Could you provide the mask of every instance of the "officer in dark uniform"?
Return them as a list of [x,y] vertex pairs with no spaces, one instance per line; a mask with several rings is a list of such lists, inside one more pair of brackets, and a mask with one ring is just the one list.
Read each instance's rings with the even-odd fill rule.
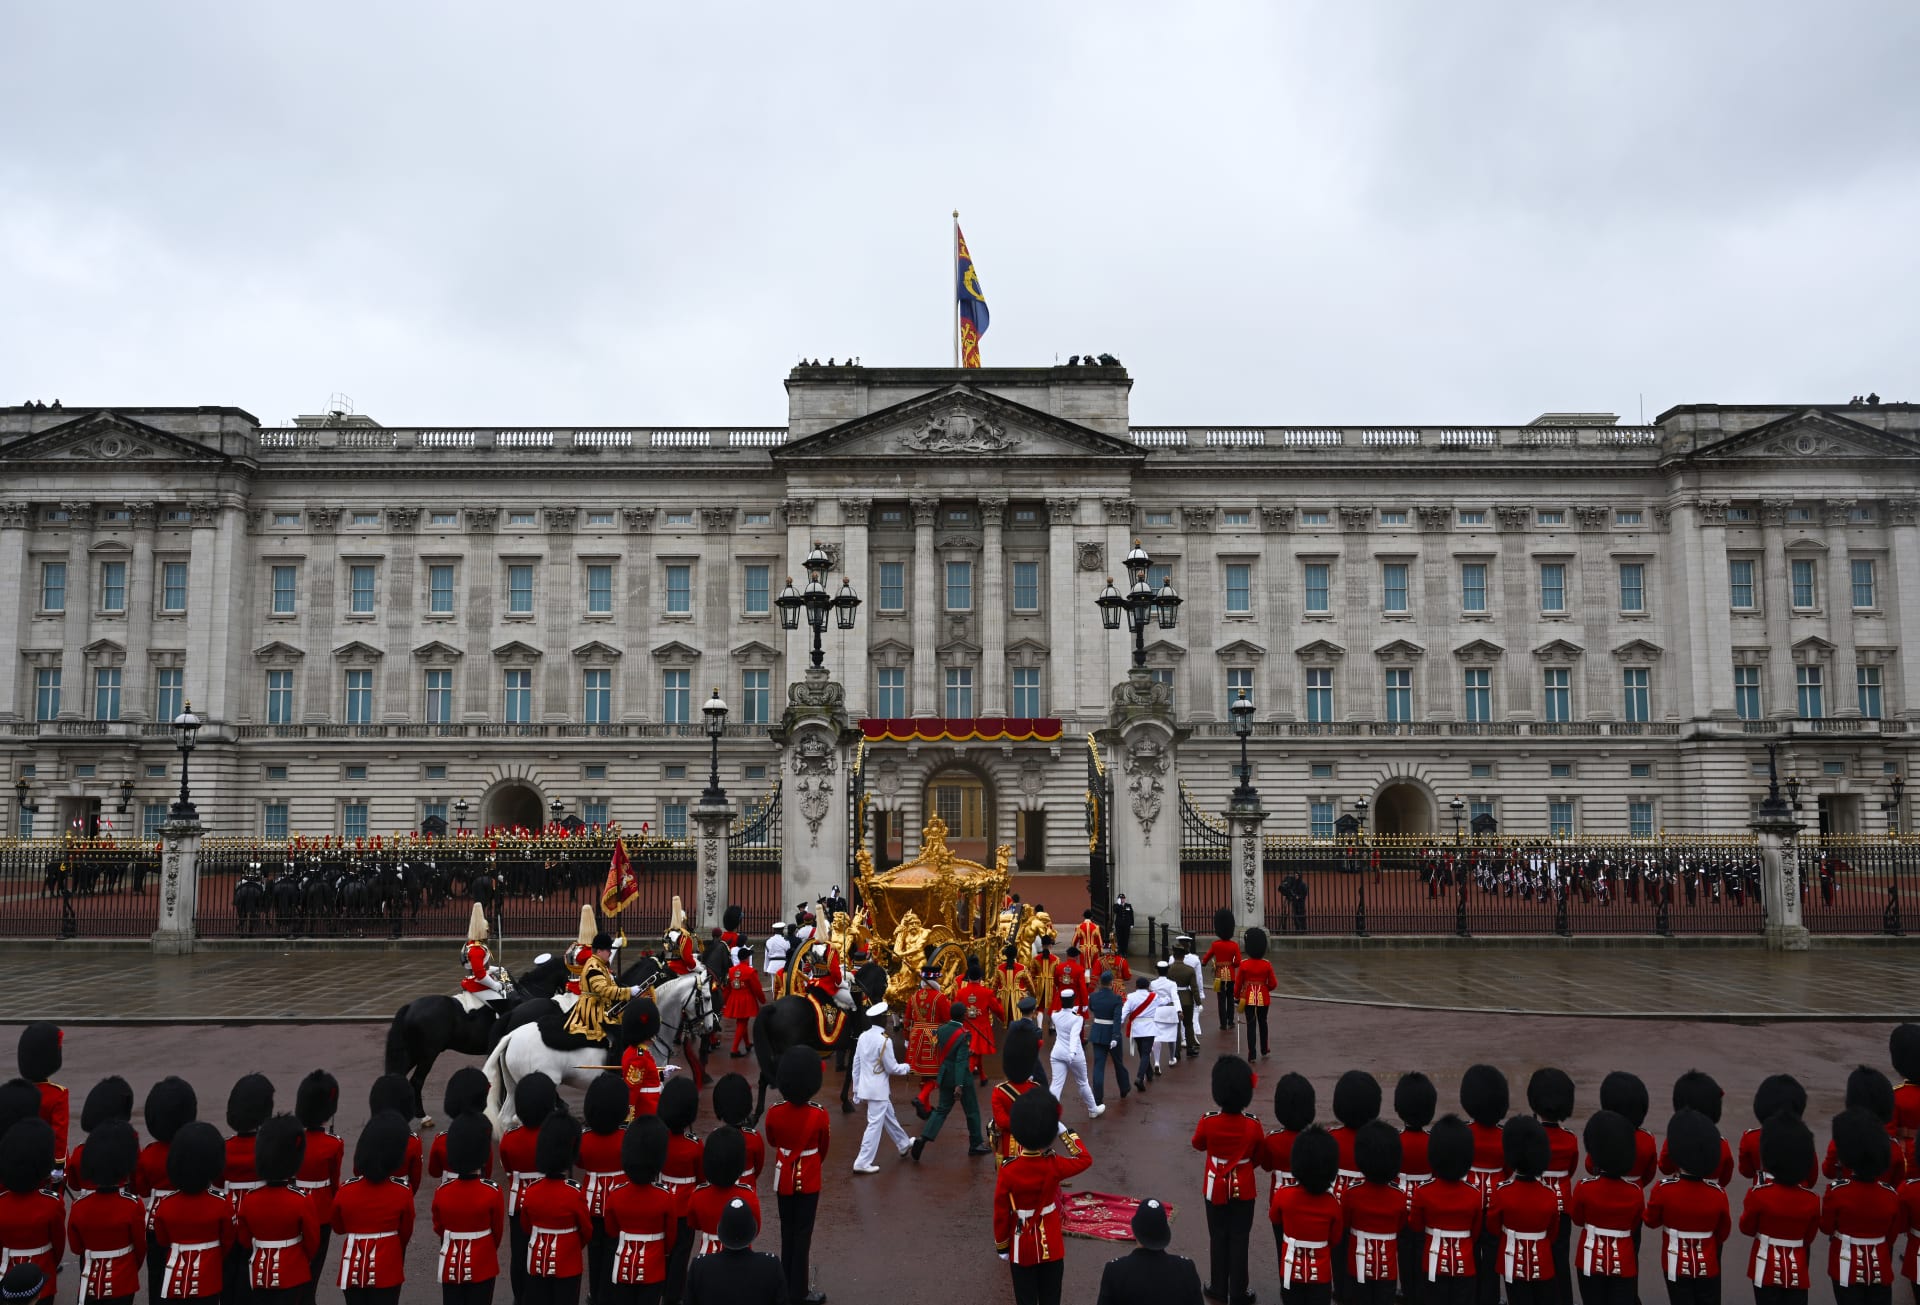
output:
[[750,1249],[759,1229],[753,1212],[742,1199],[735,1198],[723,1210],[716,1231],[722,1250],[698,1257],[688,1270],[683,1299],[685,1305],[774,1305],[787,1299],[785,1275],[777,1257]]
[[1139,1203],[1130,1225],[1138,1247],[1130,1253],[1113,1260],[1103,1270],[1096,1305],[1202,1305],[1202,1286],[1196,1265],[1191,1259],[1166,1252],[1172,1235],[1165,1208],[1158,1200],[1146,1199]]

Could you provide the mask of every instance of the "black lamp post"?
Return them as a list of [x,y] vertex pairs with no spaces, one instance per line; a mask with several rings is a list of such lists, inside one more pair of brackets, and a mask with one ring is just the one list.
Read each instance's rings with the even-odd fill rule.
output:
[[[1797,813],[1800,808],[1801,781],[1797,774],[1791,774],[1785,782],[1787,798],[1793,812]],[[1778,787],[1773,778],[1775,769],[1774,749],[1777,745],[1769,744],[1770,790]]]
[[1368,800],[1363,796],[1354,800],[1353,809],[1357,824],[1357,835],[1361,844],[1362,858],[1356,895],[1355,937],[1367,937],[1365,891],[1368,868],[1365,855],[1366,821],[1369,804]]
[[1182,602],[1168,577],[1158,592],[1154,591],[1146,579],[1153,561],[1136,539],[1123,564],[1131,578],[1129,589],[1124,596],[1115,588],[1112,578],[1108,577],[1106,589],[1095,599],[1105,628],[1111,632],[1119,629],[1123,613],[1134,638],[1133,669],[1142,671],[1146,668],[1145,633],[1150,623],[1156,619],[1161,629],[1175,629],[1178,609]]
[[1463,862],[1464,854],[1460,848],[1463,815],[1467,804],[1456,794],[1447,804],[1454,826],[1455,849],[1452,868],[1456,898],[1456,934],[1460,937],[1468,937],[1466,883],[1466,867]]
[[1248,740],[1252,730],[1255,707],[1243,687],[1228,708],[1232,731],[1239,740],[1240,756],[1238,771],[1238,784],[1231,794],[1231,804],[1237,807],[1254,808],[1260,799],[1257,790],[1251,785],[1248,752]]
[[124,778],[119,785],[119,801],[117,809],[118,814],[127,814],[134,788],[133,780]]
[[561,819],[565,811],[565,807],[562,801],[557,796],[549,800],[548,806],[551,821],[557,824]]
[[203,723],[191,710],[191,705],[188,701],[170,725],[181,757],[181,773],[179,794],[168,814],[171,821],[198,823],[198,813],[191,800],[189,782],[190,755],[195,746],[197,733]]
[[1905,783],[1903,777],[1893,776],[1887,782],[1890,795],[1882,801],[1882,807],[1887,817],[1887,831],[1891,835],[1899,832],[1901,804]]
[[1460,843],[1463,814],[1466,808],[1464,801],[1457,795],[1448,802],[1448,808],[1454,824],[1454,836],[1456,844]]
[[855,628],[856,611],[861,602],[848,579],[844,577],[838,593],[829,594],[826,587],[826,576],[831,562],[817,541],[803,563],[808,579],[804,591],[796,591],[791,577],[776,601],[784,630],[797,630],[803,608],[812,634],[811,665],[818,669],[824,664],[823,636],[828,624],[828,611],[835,613],[837,628],[845,632]]
[[729,709],[716,686],[711,697],[702,707],[710,744],[710,770],[709,783],[699,799],[702,806],[717,806],[726,804],[727,795],[720,783],[718,772],[718,746],[725,729]]
[[17,796],[19,809],[24,812],[31,811],[37,809],[29,803],[30,791],[30,781],[23,775],[18,777],[14,786]]
[[463,834],[467,831],[468,826],[467,819],[471,808],[469,802],[462,797],[453,804],[453,809],[456,819],[458,833]]

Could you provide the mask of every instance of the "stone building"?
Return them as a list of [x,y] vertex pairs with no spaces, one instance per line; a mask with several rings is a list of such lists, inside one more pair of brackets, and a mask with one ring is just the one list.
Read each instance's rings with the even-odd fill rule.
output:
[[[1452,798],[1511,832],[1741,829],[1774,738],[1832,829],[1880,828],[1883,777],[1904,773],[1920,692],[1906,665],[1920,650],[1920,411],[1908,405],[1682,405],[1639,427],[1599,414],[1549,414],[1522,426],[1166,428],[1131,424],[1128,373],[1108,365],[970,371],[810,366],[789,373],[786,428],[399,429],[340,412],[270,429],[237,408],[0,408],[0,747],[35,812],[8,801],[5,830],[43,832],[99,816],[123,830],[158,824],[178,775],[165,723],[187,700],[208,723],[192,765],[199,809],[217,832],[383,834],[468,805],[472,825],[538,823],[548,807],[677,835],[707,778],[700,705],[717,685],[732,711],[721,776],[737,801],[770,791],[781,765],[769,732],[806,660],[807,631],[783,632],[775,600],[817,540],[864,599],[853,631],[827,633],[825,657],[856,719],[941,718],[925,738],[871,747],[865,777],[890,842],[939,809],[963,848],[1014,842],[1023,869],[1071,873],[1087,861],[1081,810],[1087,745],[1130,661],[1130,636],[1103,630],[1094,601],[1137,538],[1185,599],[1178,627],[1150,634],[1147,664],[1174,694],[1179,774],[1202,808],[1220,809],[1237,753],[1224,708],[1244,688],[1257,706],[1252,760],[1273,833],[1321,833],[1360,796],[1382,830],[1450,829]],[[1049,740],[974,726],[998,718],[1059,720]]]

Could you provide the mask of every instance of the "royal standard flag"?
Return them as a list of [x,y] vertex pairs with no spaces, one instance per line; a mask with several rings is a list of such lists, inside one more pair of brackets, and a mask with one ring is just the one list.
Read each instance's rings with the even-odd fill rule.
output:
[[989,310],[983,295],[967,245],[955,223],[957,284],[956,288],[960,326],[961,366],[965,368],[981,368],[979,340],[986,333],[989,323]]
[[616,837],[615,844],[601,899],[601,906],[604,913],[610,916],[620,913],[639,893],[639,885],[622,838]]

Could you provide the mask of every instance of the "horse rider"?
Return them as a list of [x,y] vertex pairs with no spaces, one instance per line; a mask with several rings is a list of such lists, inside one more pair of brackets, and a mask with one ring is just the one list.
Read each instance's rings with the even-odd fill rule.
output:
[[673,899],[669,925],[664,938],[664,959],[666,967],[675,978],[693,973],[698,964],[693,938],[686,925],[686,917],[680,898],[676,895]]
[[489,927],[480,903],[474,902],[469,927],[469,938],[463,951],[464,974],[460,985],[463,992],[474,994],[486,994],[478,998],[484,1002],[502,1001],[506,995],[502,968],[493,964],[490,951],[486,944],[489,937]]
[[844,974],[839,954],[825,938],[816,936],[796,959],[795,963],[804,976],[802,992],[816,999],[823,1007],[828,1004],[836,1005],[844,1011],[852,1011],[851,999],[842,990]]
[[581,994],[581,976],[592,950],[592,941],[599,931],[598,924],[591,905],[582,904],[576,941],[564,950],[563,961],[569,977],[564,987],[564,993],[577,997]]
[[610,1024],[616,1020],[621,1009],[628,1000],[641,994],[644,985],[627,986],[618,982],[611,969],[614,939],[602,931],[591,940],[589,956],[581,974],[581,997],[568,1015],[564,1030],[597,1044],[610,1045]]

